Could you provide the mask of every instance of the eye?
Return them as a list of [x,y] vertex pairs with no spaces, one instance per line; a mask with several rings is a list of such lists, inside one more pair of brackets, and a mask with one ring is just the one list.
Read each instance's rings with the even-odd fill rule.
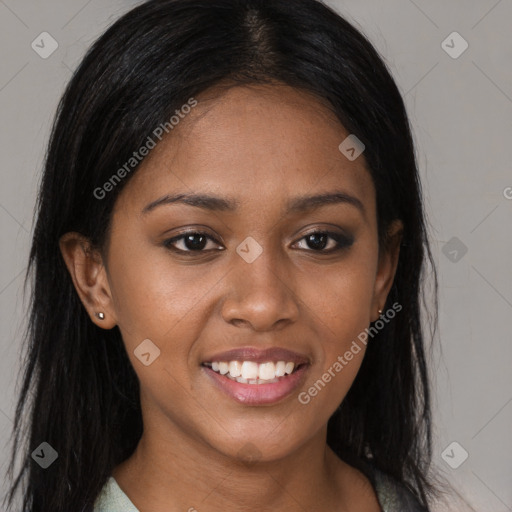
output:
[[[337,232],[317,230],[309,233],[300,240],[305,240],[311,251],[315,252],[330,253],[338,251],[346,248],[353,244],[354,240],[352,237],[348,237]],[[329,244],[329,239],[331,239],[331,247],[327,249],[326,248]]]
[[[204,250],[210,241],[220,245],[215,239],[204,232],[196,231],[189,231],[167,240],[164,243],[165,247],[173,251],[185,253],[190,252],[205,252],[208,250],[214,250],[213,248]],[[181,243],[181,248],[176,246]]]
[[[164,241],[164,246],[170,250],[180,253],[197,253],[206,252],[220,249],[213,247],[208,248],[209,241],[219,247],[220,243],[207,233],[200,231],[189,231]],[[324,253],[332,253],[341,250],[350,246],[354,241],[352,237],[348,237],[337,232],[317,230],[309,233],[302,238],[298,243],[304,240],[309,247],[298,247],[315,252]],[[330,245],[328,249],[325,248]]]

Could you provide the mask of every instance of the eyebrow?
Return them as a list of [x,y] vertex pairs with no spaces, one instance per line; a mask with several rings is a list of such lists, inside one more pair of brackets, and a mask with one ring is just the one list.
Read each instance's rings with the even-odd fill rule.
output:
[[[190,193],[192,194],[182,194],[166,195],[150,203],[143,208],[142,213],[147,214],[158,207],[171,204],[180,203],[211,211],[221,211],[234,212],[240,205],[239,201],[231,198],[225,198],[204,194]],[[294,198],[289,201],[285,209],[287,213],[300,213],[312,210],[330,204],[348,204],[357,208],[365,216],[365,209],[363,204],[358,198],[343,191],[336,191],[310,195],[305,195]]]

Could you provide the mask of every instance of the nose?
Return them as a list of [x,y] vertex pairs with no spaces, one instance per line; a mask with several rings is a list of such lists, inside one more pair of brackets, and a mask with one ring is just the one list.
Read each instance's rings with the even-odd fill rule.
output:
[[248,263],[236,255],[235,268],[228,274],[229,284],[229,292],[222,305],[222,315],[225,321],[237,327],[246,327],[259,332],[269,331],[282,328],[297,321],[299,314],[300,300],[296,293],[290,270],[285,268],[285,263],[278,265],[268,252],[264,251],[254,262]]

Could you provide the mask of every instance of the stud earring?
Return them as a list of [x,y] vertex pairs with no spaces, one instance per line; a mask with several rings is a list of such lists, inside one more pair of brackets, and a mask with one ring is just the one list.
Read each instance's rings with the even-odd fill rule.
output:
[[382,313],[382,311],[380,308],[378,311],[379,315],[383,314]]
[[95,315],[98,319],[103,320],[104,320],[105,316],[103,312],[99,312],[95,313]]

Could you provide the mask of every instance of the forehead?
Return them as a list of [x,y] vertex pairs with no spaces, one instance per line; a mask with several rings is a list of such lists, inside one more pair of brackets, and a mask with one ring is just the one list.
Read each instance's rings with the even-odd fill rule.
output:
[[171,192],[211,192],[236,198],[242,203],[258,200],[278,201],[281,196],[291,197],[331,189],[341,189],[367,203],[369,210],[373,209],[374,189],[363,155],[351,162],[339,150],[339,145],[349,134],[326,104],[312,95],[283,85],[256,85],[211,89],[196,98],[198,103],[148,155],[121,194],[139,207],[141,202],[155,200],[158,195]]

